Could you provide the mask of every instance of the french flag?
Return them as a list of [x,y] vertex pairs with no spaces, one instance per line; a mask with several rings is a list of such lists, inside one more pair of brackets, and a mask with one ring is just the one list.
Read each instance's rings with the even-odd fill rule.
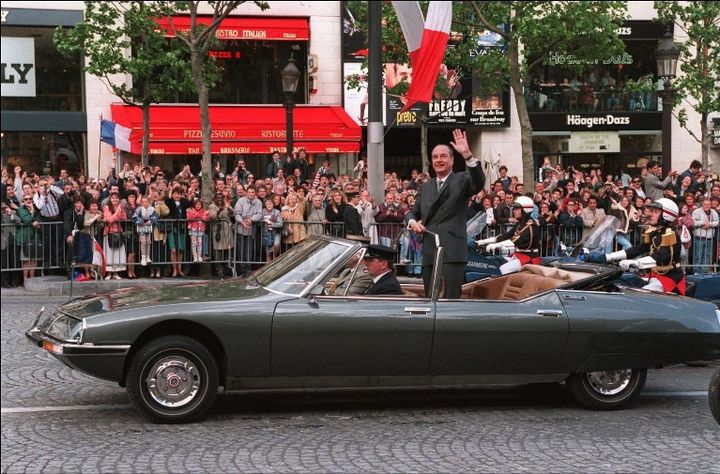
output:
[[93,238],[92,242],[93,253],[92,264],[97,268],[100,273],[104,276],[106,272],[106,259],[103,250],[102,246]]
[[137,153],[137,150],[134,151],[130,140],[131,129],[120,125],[114,122],[107,120],[101,120],[101,141],[109,144],[121,150],[132,153]]
[[[430,103],[439,73],[439,68],[445,53],[450,31],[452,19],[452,1],[429,1],[428,14],[423,27],[422,14],[417,14],[420,9],[418,2],[402,1],[394,1],[393,4],[408,45],[413,71],[413,77],[406,97],[407,101],[402,111],[409,109],[414,103],[419,102]],[[418,32],[422,29],[420,46],[418,51],[417,44]]]

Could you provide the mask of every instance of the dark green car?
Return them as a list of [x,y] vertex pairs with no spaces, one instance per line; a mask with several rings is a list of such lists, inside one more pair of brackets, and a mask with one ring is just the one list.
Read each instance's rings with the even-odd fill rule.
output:
[[640,290],[609,291],[607,282],[617,277],[617,267],[584,264],[552,267],[526,265],[521,272],[465,284],[460,300],[443,299],[437,262],[432,297],[425,298],[421,285],[403,285],[404,296],[352,295],[353,281],[340,283],[340,273],[361,279],[362,243],[330,237],[311,237],[247,278],[160,288],[130,288],[83,298],[65,304],[52,314],[41,313],[26,336],[72,368],[125,385],[134,406],[154,422],[185,422],[199,418],[212,403],[221,385],[225,390],[353,387],[357,388],[459,386],[565,381],[578,402],[593,409],[614,409],[625,405],[643,388],[647,367],[720,357],[720,311],[712,304],[684,297],[655,294]]

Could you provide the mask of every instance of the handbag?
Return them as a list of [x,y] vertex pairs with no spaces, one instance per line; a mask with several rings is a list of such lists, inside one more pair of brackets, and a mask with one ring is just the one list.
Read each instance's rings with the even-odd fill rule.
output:
[[125,240],[123,235],[119,233],[108,233],[108,244],[110,248],[115,249],[119,249],[125,245]]
[[220,242],[221,238],[222,240],[221,228],[221,224],[216,224],[215,228],[214,237],[215,242]]

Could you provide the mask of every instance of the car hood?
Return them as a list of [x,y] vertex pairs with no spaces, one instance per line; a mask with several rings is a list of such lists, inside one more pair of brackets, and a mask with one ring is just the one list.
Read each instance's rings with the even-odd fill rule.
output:
[[91,295],[74,300],[60,307],[60,311],[72,317],[81,318],[107,312],[133,309],[168,304],[191,302],[196,303],[206,301],[239,300],[255,298],[269,294],[270,292],[246,279],[230,279],[230,280],[173,285],[154,287],[130,287]]

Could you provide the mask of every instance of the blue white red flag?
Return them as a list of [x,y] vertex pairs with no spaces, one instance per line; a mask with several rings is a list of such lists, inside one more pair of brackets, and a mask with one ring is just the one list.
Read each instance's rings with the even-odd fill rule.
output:
[[132,145],[130,139],[131,129],[120,125],[114,122],[107,120],[101,120],[101,141],[109,144],[118,149],[128,152],[134,153],[137,151],[132,149]]

